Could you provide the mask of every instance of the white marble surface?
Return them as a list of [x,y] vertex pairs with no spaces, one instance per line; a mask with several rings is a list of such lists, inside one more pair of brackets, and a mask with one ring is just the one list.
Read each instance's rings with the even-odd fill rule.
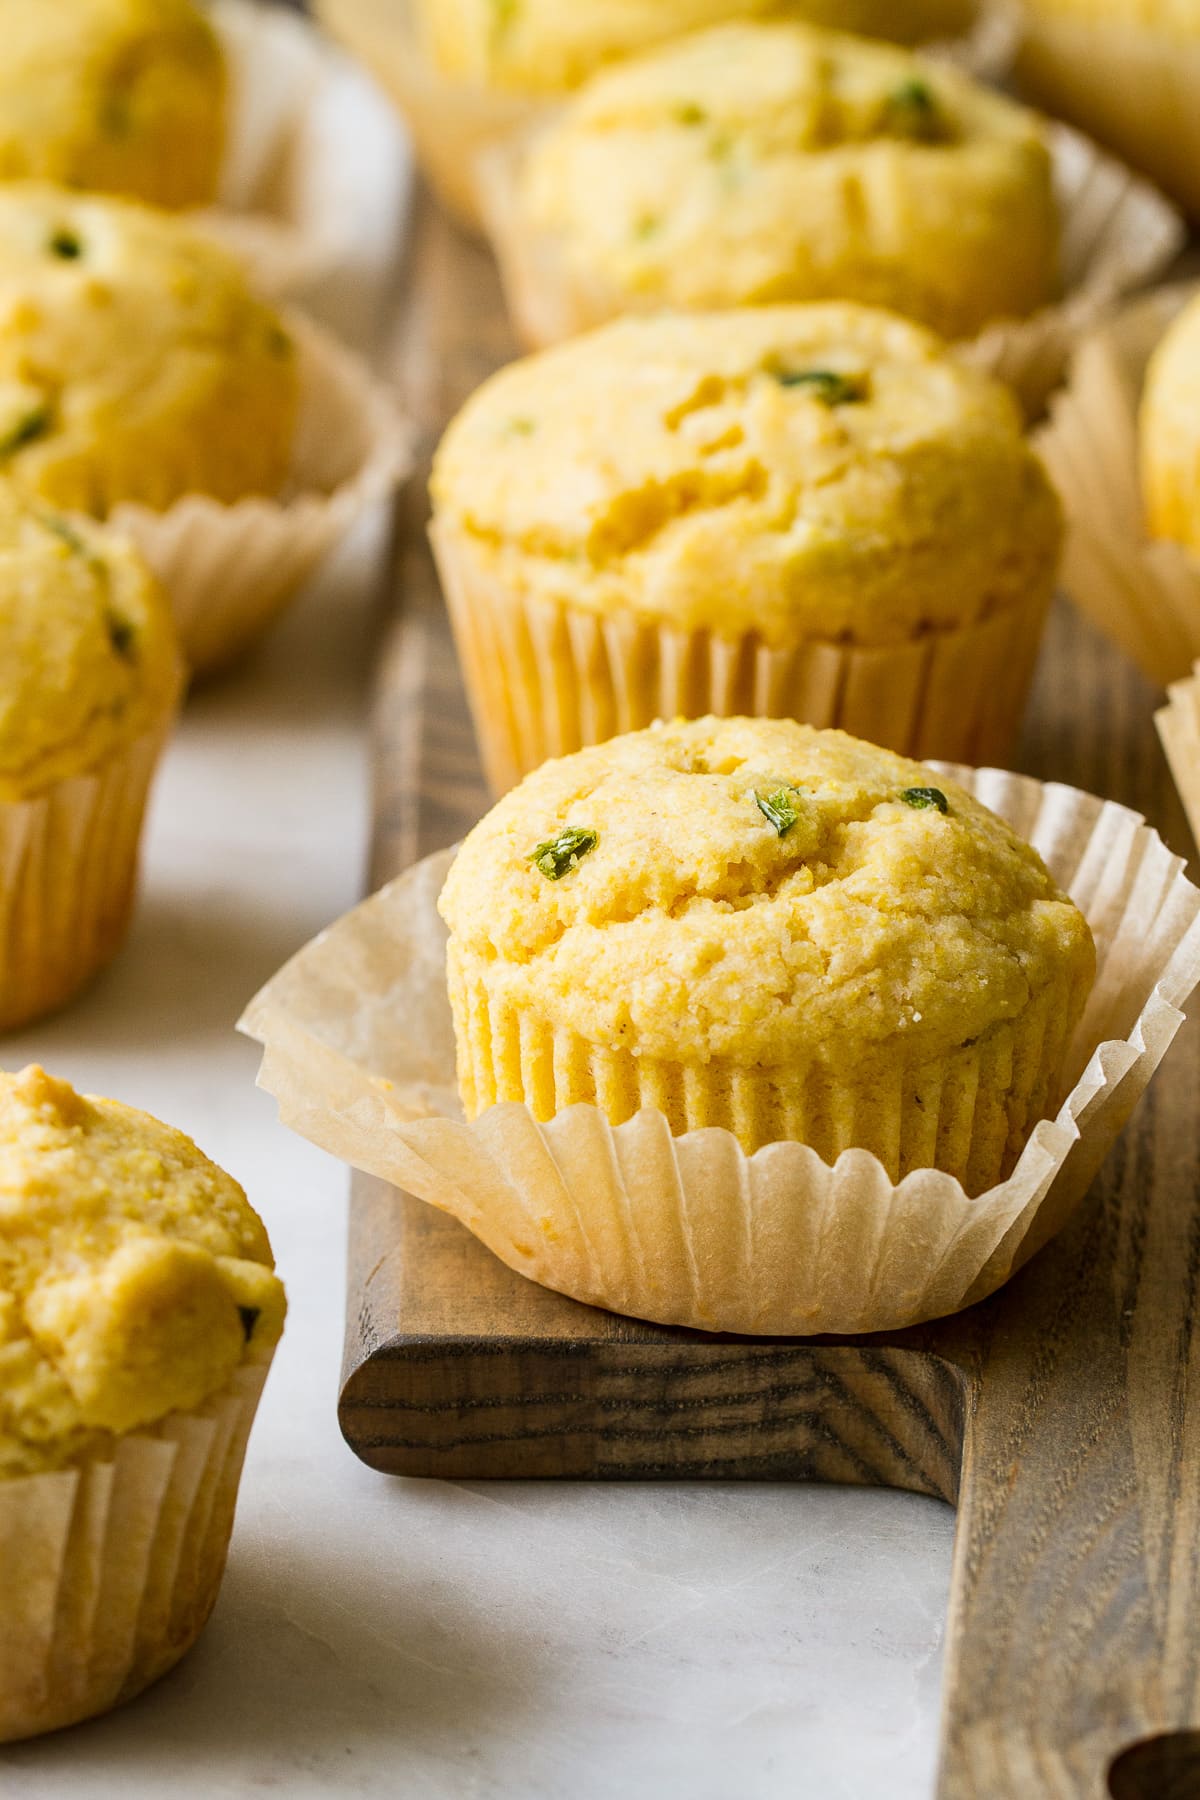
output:
[[3,1800],[214,1800],[278,1792],[293,1800],[330,1795],[412,1800],[675,1800],[928,1800],[932,1793],[940,1651],[953,1517],[945,1507],[915,1497],[778,1486],[461,1485],[390,1480],[361,1468],[339,1439],[334,1410],[341,1343],[345,1170],[277,1126],[271,1103],[253,1087],[257,1051],[232,1031],[241,1004],[283,958],[355,898],[364,851],[366,793],[362,728],[371,544],[364,540],[243,672],[194,699],[155,798],[141,915],[122,959],[79,1006],[0,1051],[8,1067],[36,1057],[87,1089],[115,1094],[179,1124],[242,1180],[270,1226],[292,1313],[251,1446],[229,1569],[219,1607],[198,1650],[151,1694],[111,1718],[0,1754]]

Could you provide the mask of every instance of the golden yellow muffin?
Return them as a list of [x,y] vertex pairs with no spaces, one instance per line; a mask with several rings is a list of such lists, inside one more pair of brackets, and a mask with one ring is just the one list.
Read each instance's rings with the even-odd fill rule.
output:
[[995,319],[1028,316],[1058,292],[1059,223],[1048,145],[1036,117],[949,68],[920,62],[901,50],[795,24],[731,25],[691,36],[595,78],[518,160],[513,190],[492,212],[517,317],[529,341],[544,344],[624,311],[836,298],[889,306],[951,337],[969,337]]
[[226,71],[220,45],[202,10],[190,0],[0,0],[0,180],[31,178],[135,197],[167,207],[203,206],[214,198],[225,135]]
[[147,793],[181,686],[179,653],[167,599],[131,545],[85,521],[66,521],[0,485],[0,867],[0,1029],[9,1029],[64,1003],[112,957],[125,935],[134,896],[141,825]]
[[900,750],[982,761],[1001,753],[1017,721],[1055,573],[1061,530],[1060,507],[1005,388],[955,360],[931,334],[881,310],[830,304],[625,320],[504,369],[474,394],[443,439],[433,470],[434,534],[490,774],[500,788],[545,758],[676,713],[784,713],[870,735]]
[[1161,338],[1148,364],[1140,405],[1139,446],[1142,485],[1148,527],[1153,536],[1171,539],[1200,551],[1200,299],[1192,299]]
[[463,1104],[468,1118],[501,1101],[524,1101],[541,1120],[578,1101],[599,1106],[614,1124],[649,1106],[663,1112],[675,1134],[710,1125],[732,1130],[748,1153],[784,1138],[808,1143],[828,1163],[854,1145],[877,1155],[894,1181],[915,1167],[940,1167],[978,1193],[1010,1172],[1034,1123],[1058,1106],[1065,1052],[1094,977],[1094,947],[1084,916],[1055,886],[1037,854],[965,791],[922,766],[844,735],[781,721],[708,719],[655,727],[544,765],[497,805],[465,840],[441,894]]
[[179,1132],[116,1101],[88,1098],[35,1067],[0,1077],[0,1540],[5,1544],[5,1621],[0,1627],[0,1741],[58,1727],[129,1698],[177,1661],[198,1635],[216,1596],[231,1528],[238,1475],[254,1406],[283,1323],[285,1303],[265,1232],[241,1189]]
[[279,490],[287,471],[297,408],[298,380],[292,343],[273,310],[253,296],[234,260],[165,214],[132,203],[77,195],[35,184],[0,187],[0,474],[53,505],[102,516],[123,500],[162,510],[186,492],[204,492],[222,501]]

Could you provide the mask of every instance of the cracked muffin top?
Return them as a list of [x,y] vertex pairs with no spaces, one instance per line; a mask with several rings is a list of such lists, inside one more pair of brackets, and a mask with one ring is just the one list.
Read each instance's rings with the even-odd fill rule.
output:
[[625,320],[504,369],[476,392],[447,433],[436,458],[432,488],[436,515],[461,535],[484,568],[517,595],[608,613],[629,610],[659,622],[731,635],[755,631],[767,644],[786,644],[800,635],[883,646],[927,629],[972,623],[1052,584],[1061,531],[1059,502],[1022,432],[1015,401],[1001,385],[954,360],[934,336],[889,314],[853,305],[814,305]]
[[0,180],[32,178],[135,197],[167,207],[200,206],[214,199],[225,134],[226,70],[217,35],[194,0],[0,0]]
[[697,308],[798,300],[849,299],[890,307],[950,337],[969,337],[993,319],[1029,314],[1057,295],[1059,226],[1049,151],[1036,116],[951,69],[889,46],[795,24],[747,23],[699,33],[597,76],[531,144],[518,172],[514,229],[539,235],[587,302],[589,320],[664,305]]
[[226,1385],[241,1364],[267,1358],[282,1330],[285,1302],[265,1232],[239,1185],[206,1158],[184,1134],[116,1101],[84,1097],[35,1066],[18,1075],[0,1074],[0,1477],[54,1470],[103,1448],[106,1439],[199,1405]]
[[0,482],[0,696],[0,802],[29,799],[62,779],[88,771],[145,731],[160,727],[177,694],[181,676],[176,636],[167,598],[135,549],[122,538],[81,521],[68,521],[25,501]]
[[959,33],[970,27],[974,10],[969,0],[418,0],[418,16],[433,56],[445,73],[483,85],[532,94],[556,94],[576,87],[599,67],[685,33],[731,20],[776,18],[801,20],[909,43]]
[[288,469],[297,403],[298,380],[294,347],[275,312],[252,295],[235,260],[168,215],[137,204],[20,183],[0,187],[0,473],[50,504],[101,517],[124,500],[162,510],[186,492],[206,493],[222,501],[279,490]]
[[455,954],[480,967],[493,997],[606,1048],[682,1060],[726,1058],[772,1066],[810,1057],[844,1070],[904,1037],[907,1053],[939,1057],[1024,1011],[1033,996],[1070,972],[1088,984],[1094,970],[1094,946],[1084,915],[1057,888],[1035,850],[955,783],[923,766],[839,733],[782,721],[712,718],[649,728],[544,765],[498,803],[465,840],[439,900]]

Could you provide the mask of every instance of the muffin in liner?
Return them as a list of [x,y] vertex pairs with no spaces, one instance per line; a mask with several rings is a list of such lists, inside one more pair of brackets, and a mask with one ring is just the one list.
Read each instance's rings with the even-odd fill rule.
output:
[[[1061,376],[1073,344],[1115,301],[1161,275],[1182,247],[1186,232],[1180,215],[1154,188],[1066,126],[1047,123],[1056,192],[1062,220],[1062,300],[1023,319],[999,319],[975,337],[955,344],[959,356],[1014,387],[1029,417],[1037,416]],[[515,199],[525,140],[517,137],[482,156],[477,175],[484,217],[499,263],[509,308],[519,337],[530,347],[541,347],[580,333],[627,309],[627,300],[578,281],[553,237],[526,230]]]
[[1185,676],[1200,655],[1200,557],[1185,545],[1148,536],[1138,465],[1138,410],[1147,364],[1157,343],[1196,289],[1176,284],[1146,296],[1088,335],[1073,357],[1068,384],[1053,401],[1049,421],[1038,434],[1038,446],[1062,498],[1068,522],[1061,583],[1078,608],[1132,657],[1152,680],[1162,685]]
[[129,1434],[73,1468],[0,1480],[0,1566],[4,1580],[4,1603],[0,1610],[0,1743],[57,1729],[129,1701],[174,1665],[195,1642],[215,1602],[224,1568],[246,1444],[269,1363],[243,1365],[225,1389],[193,1411],[173,1413],[155,1425]]
[[753,632],[725,638],[707,630],[675,628],[628,614],[603,617],[579,607],[516,596],[478,563],[467,534],[442,519],[431,528],[431,537],[463,667],[485,773],[497,795],[545,760],[665,718],[742,715],[795,718],[819,726],[835,727],[915,758],[1005,763],[1025,706],[1050,597],[1049,588],[980,621],[952,629],[929,630],[906,643],[867,647],[810,637],[784,649],[765,644]]
[[254,1000],[240,1024],[266,1047],[259,1083],[276,1095],[284,1122],[333,1153],[453,1214],[517,1272],[583,1301],[666,1323],[754,1334],[848,1333],[898,1327],[952,1312],[993,1292],[1062,1225],[1084,1193],[1182,1021],[1181,1008],[1200,976],[1200,894],[1182,875],[1182,865],[1135,813],[1074,790],[993,770],[949,771],[1034,845],[1088,919],[1097,943],[1098,977],[1065,1058],[1068,1094],[1055,1118],[1038,1122],[1009,1178],[973,1197],[949,1174],[918,1168],[896,1185],[869,1151],[846,1149],[832,1168],[804,1144],[776,1141],[747,1157],[730,1131],[708,1127],[673,1136],[663,1113],[648,1107],[614,1128],[594,1105],[574,1104],[541,1125],[526,1105],[503,1102],[464,1124],[455,1079],[455,1048],[445,970],[446,933],[435,906],[453,852],[441,852],[411,869],[300,952]]
[[1168,690],[1167,704],[1155,713],[1155,723],[1177,788],[1185,808],[1194,839],[1200,844],[1200,661],[1188,678],[1172,684]]
[[298,313],[283,315],[299,356],[299,409],[287,488],[278,497],[250,495],[229,506],[203,494],[186,494],[161,514],[138,504],[120,504],[107,522],[136,544],[169,593],[186,661],[194,674],[207,674],[231,662],[263,634],[322,561],[370,507],[394,491],[411,466],[411,432],[391,395],[377,383],[364,362]]
[[[460,222],[476,230],[484,229],[484,215],[477,184],[476,162],[481,153],[526,128],[545,110],[545,102],[519,94],[488,88],[440,73],[423,44],[410,0],[317,0],[316,12],[328,29],[371,69],[400,106],[411,129],[420,161],[441,199]],[[1001,80],[1011,65],[1019,37],[1018,13],[1006,0],[993,4],[982,0],[972,30],[963,37],[923,46],[925,54],[944,58],[979,79]]]

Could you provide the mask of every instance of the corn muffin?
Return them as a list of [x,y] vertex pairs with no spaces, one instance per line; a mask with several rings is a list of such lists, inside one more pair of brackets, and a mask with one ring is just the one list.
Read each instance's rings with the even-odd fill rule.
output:
[[949,68],[921,63],[902,50],[792,23],[739,24],[696,34],[595,78],[521,153],[499,157],[486,180],[489,215],[517,325],[533,345],[553,342],[628,310],[720,307],[837,297],[890,307],[953,338],[968,338],[996,319],[1026,317],[1057,297],[1060,225],[1049,148],[1036,117]]
[[124,500],[162,511],[183,494],[201,491],[223,502],[280,489],[288,468],[297,406],[298,380],[292,343],[274,311],[251,294],[235,261],[172,218],[134,203],[72,194],[37,184],[0,186],[0,473],[29,494],[56,506],[102,517]]
[[1194,550],[1200,550],[1200,296],[1192,299],[1165,332],[1148,362],[1141,400],[1138,432],[1142,487],[1148,528],[1153,536],[1174,540]]
[[179,1132],[117,1101],[84,1097],[36,1067],[0,1076],[0,1519],[5,1605],[0,1627],[0,1741],[60,1727],[130,1698],[173,1665],[194,1641],[212,1608],[224,1565],[240,1468],[254,1407],[284,1320],[285,1303],[265,1231],[241,1189]]
[[179,654],[167,599],[132,546],[84,521],[68,521],[24,500],[0,482],[0,849],[4,878],[0,886],[0,1029],[11,1029],[65,1002],[113,956],[125,933],[134,897],[141,823],[149,784],[175,708],[180,684]]
[[1086,919],[1055,886],[1038,855],[964,790],[921,765],[846,736],[783,721],[712,718],[653,727],[544,765],[497,805],[463,842],[438,904],[449,929],[447,964],[463,1105],[469,1119],[501,1101],[522,1101],[543,1121],[576,1102],[596,1105],[616,1124],[647,1106],[664,1113],[674,1134],[712,1125],[732,1131],[748,1154],[776,1140],[803,1141],[829,1163],[851,1146],[872,1151],[895,1181],[914,1168],[938,1167],[978,1193],[1010,1173],[1034,1124],[1058,1107],[1066,1049],[1094,977],[1095,953]]
[[1006,389],[953,359],[932,335],[888,313],[852,305],[824,304],[624,320],[502,370],[474,395],[447,433],[435,459],[433,534],[489,777],[498,792],[544,759],[669,716],[748,713],[788,715],[870,736],[902,752],[977,762],[1002,760],[1020,716],[1053,582],[1061,532],[1060,508]]
[[202,10],[190,0],[0,0],[0,180],[29,178],[126,195],[171,208],[204,205],[214,199],[225,137],[226,71],[220,45]]

